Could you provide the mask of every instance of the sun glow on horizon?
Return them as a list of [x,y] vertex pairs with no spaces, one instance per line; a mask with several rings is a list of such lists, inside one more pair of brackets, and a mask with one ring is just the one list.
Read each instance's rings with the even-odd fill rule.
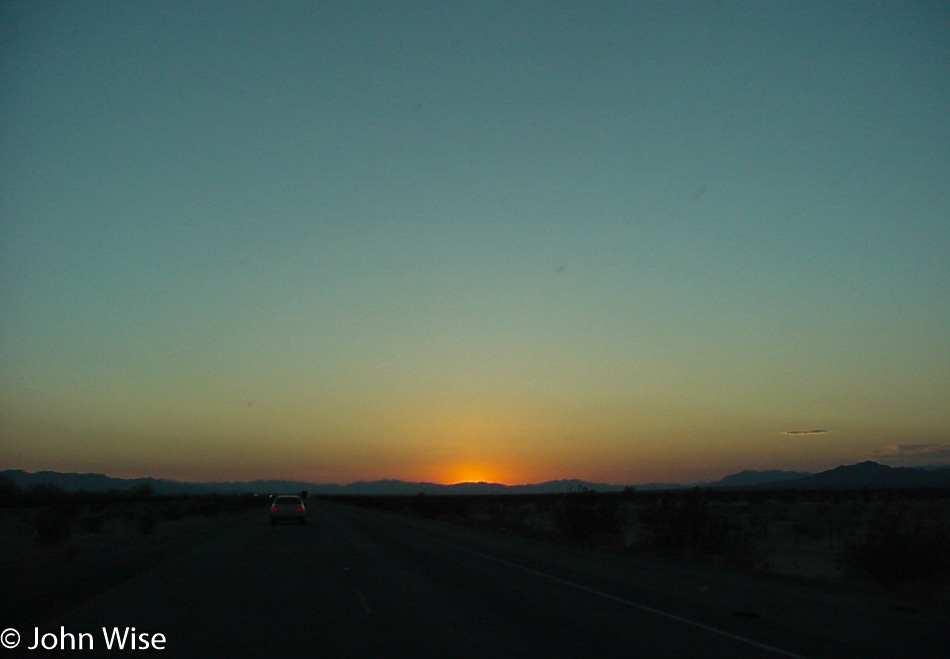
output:
[[[743,470],[819,471],[869,460],[912,466],[950,461],[950,269],[947,212],[950,133],[944,112],[950,89],[950,3],[856,3],[822,12],[805,3],[650,3],[648,10],[620,2],[503,12],[493,4],[439,3],[439,12],[392,5],[383,22],[371,3],[287,3],[265,20],[239,3],[217,3],[214,15],[227,30],[213,30],[184,3],[139,3],[132,12],[106,11],[96,3],[73,3],[70,11],[52,11],[41,2],[6,2],[0,23],[13,37],[3,42],[0,166],[0,469],[165,478],[187,482],[295,481],[330,485],[387,480],[438,485],[481,482],[518,486],[568,480],[619,485],[710,482]],[[235,35],[254,35],[255,65],[249,67]],[[201,57],[183,57],[178,44],[201,44]],[[383,71],[385,84],[349,84]],[[562,24],[581,37],[561,39]]]
[[440,479],[444,484],[449,485],[464,483],[476,483],[480,482],[493,483],[498,483],[510,485],[510,478],[501,470],[490,464],[462,464],[448,467],[446,471],[448,475]]

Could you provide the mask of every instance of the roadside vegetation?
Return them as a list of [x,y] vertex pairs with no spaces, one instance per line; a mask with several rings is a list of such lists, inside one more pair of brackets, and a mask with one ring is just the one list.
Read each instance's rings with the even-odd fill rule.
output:
[[104,492],[70,492],[48,485],[20,488],[0,475],[0,579],[11,596],[0,599],[0,614],[8,623],[28,625],[58,614],[152,567],[241,522],[244,511],[266,505],[266,497],[201,495],[197,496],[159,496],[148,487]]
[[726,566],[804,578],[867,582],[892,587],[916,587],[933,595],[950,597],[950,491],[942,489],[894,490],[765,491],[693,490],[639,492],[630,487],[623,492],[607,493],[580,490],[558,495],[475,495],[359,496],[333,497],[336,501],[400,513],[523,534],[558,542],[582,543],[614,550],[707,561]]
[[34,548],[67,546],[84,537],[126,532],[148,537],[158,526],[192,517],[207,517],[242,511],[265,504],[262,498],[249,495],[156,496],[149,486],[102,492],[69,492],[52,485],[41,485],[20,489],[8,479],[0,477],[0,508],[7,516],[15,519],[12,530],[27,530]]

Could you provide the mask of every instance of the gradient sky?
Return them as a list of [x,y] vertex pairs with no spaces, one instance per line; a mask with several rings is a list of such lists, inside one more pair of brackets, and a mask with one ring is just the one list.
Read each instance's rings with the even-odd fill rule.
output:
[[622,484],[712,479],[746,468],[820,470],[868,459],[898,466],[950,462],[950,6],[945,2],[258,2],[4,2],[0,7],[0,467],[207,480],[295,478],[327,483],[380,478],[521,483],[571,477]]

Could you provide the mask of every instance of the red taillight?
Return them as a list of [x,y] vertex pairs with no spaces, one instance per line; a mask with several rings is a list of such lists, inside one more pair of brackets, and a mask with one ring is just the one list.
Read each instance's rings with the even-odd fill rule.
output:
[[302,513],[304,512],[304,508],[302,507],[297,507],[296,509],[295,507],[295,512]]
[[277,506],[273,506],[271,509],[272,512],[276,512],[275,513],[280,511],[280,508]]

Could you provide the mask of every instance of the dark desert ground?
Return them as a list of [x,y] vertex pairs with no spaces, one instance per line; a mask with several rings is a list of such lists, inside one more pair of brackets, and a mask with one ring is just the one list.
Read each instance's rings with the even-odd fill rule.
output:
[[[544,574],[557,569],[632,587],[697,606],[727,592],[744,593],[722,603],[736,618],[755,620],[783,608],[778,599],[807,596],[830,610],[844,605],[853,624],[860,626],[884,613],[923,633],[922,643],[950,621],[950,596],[946,536],[950,514],[950,494],[941,490],[734,492],[686,491],[641,493],[631,490],[617,493],[575,492],[557,495],[405,496],[310,498],[309,536],[314,546],[334,546],[333,528],[360,514],[380,524],[416,526],[448,543],[476,542],[477,552],[522,564],[545,560]],[[3,617],[9,626],[51,628],[123,593],[132,592],[142,580],[199,559],[204,551],[228,539],[231,554],[219,558],[247,570],[245,553],[267,524],[267,497],[235,496],[160,497],[143,492],[88,495],[59,493],[59,501],[20,501],[1,510]],[[284,541],[275,536],[262,536],[272,549]],[[318,609],[329,605],[318,598],[308,605]],[[291,533],[292,529],[276,528],[274,534]],[[814,623],[798,621],[814,632]],[[427,576],[438,584],[439,572]]]

